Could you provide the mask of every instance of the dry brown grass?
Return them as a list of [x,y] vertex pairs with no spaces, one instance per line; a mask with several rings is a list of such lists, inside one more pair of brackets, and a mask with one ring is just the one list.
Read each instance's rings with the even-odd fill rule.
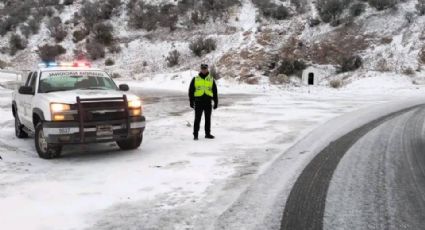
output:
[[296,37],[291,38],[288,43],[285,44],[280,51],[279,58],[288,58],[308,60],[318,64],[329,64],[338,65],[340,60],[345,57],[354,55],[367,49],[373,42],[373,36],[363,35],[357,25],[353,25],[340,28],[325,35],[319,39],[309,44],[300,40]]

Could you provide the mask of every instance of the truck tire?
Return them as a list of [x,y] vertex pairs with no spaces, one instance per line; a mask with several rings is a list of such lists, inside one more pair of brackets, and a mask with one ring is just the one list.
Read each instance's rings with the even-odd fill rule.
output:
[[37,151],[40,158],[45,159],[52,159],[60,156],[62,148],[63,147],[59,145],[55,145],[47,143],[44,135],[42,122],[40,122],[36,125],[35,132],[35,146]]
[[116,142],[118,146],[119,146],[121,150],[133,150],[139,148],[143,140],[143,136],[140,136],[140,137],[125,139],[127,140],[118,141]]
[[28,136],[28,134],[24,131],[24,127],[20,122],[19,118],[16,114],[15,119],[15,134],[17,138],[27,138]]

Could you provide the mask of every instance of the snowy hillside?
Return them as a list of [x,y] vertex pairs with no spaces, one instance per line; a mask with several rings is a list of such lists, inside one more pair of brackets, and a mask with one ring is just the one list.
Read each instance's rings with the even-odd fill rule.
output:
[[[2,14],[1,21],[3,25],[0,29],[0,68],[24,70],[34,68],[41,60],[40,47],[60,45],[45,52],[55,54],[53,60],[72,60],[79,56],[95,59],[94,63],[124,78],[142,79],[165,73],[178,73],[196,69],[200,62],[206,62],[216,66],[217,75],[250,84],[269,83],[285,84],[291,82],[299,85],[302,70],[309,66],[333,66],[321,84],[327,85],[331,81],[342,81],[334,86],[346,84],[370,71],[389,72],[412,77],[415,82],[420,82],[424,58],[423,51],[425,36],[424,24],[425,18],[417,5],[424,0],[409,0],[401,1],[393,7],[373,7],[364,1],[335,0],[344,7],[329,20],[321,9],[328,4],[326,0],[312,1],[308,0],[296,1],[221,0],[208,5],[206,1],[181,0],[177,1],[159,0],[122,0],[92,1],[94,5],[90,7],[90,1],[48,0],[25,0],[23,6],[10,0],[0,4],[0,11],[9,12],[10,7],[19,8],[32,3],[33,7],[28,10],[30,16],[14,23],[10,22],[13,12]],[[200,37],[211,39],[212,43],[197,56],[189,45]],[[98,18],[88,11],[93,9]],[[36,20],[40,22],[38,31],[36,27]],[[17,41],[16,34],[22,39]]]

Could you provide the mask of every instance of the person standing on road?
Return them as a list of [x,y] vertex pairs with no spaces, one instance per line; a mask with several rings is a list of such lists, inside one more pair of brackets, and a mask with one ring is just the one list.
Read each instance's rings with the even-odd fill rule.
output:
[[[217,87],[215,82],[213,76],[210,75],[207,64],[202,64],[200,73],[195,77],[191,81],[189,89],[189,93],[190,107],[194,109],[195,111],[194,132],[193,130],[194,140],[198,140],[198,135],[200,127],[201,118],[203,113],[205,114],[205,138],[210,139],[216,138],[211,134],[211,120],[212,108],[217,109],[218,107],[218,98]],[[214,107],[212,107],[212,101],[214,101]]]

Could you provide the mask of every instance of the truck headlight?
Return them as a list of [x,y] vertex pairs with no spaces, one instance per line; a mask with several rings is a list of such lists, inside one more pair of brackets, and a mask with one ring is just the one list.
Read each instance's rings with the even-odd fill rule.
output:
[[128,101],[129,113],[130,116],[134,117],[141,116],[142,114],[142,103],[140,99],[136,99]]
[[72,115],[73,114],[66,114],[71,110],[71,106],[69,104],[57,103],[52,103],[51,105],[50,103],[50,108],[52,117],[52,121],[59,121],[72,120],[74,119]]
[[69,111],[71,109],[69,104],[56,103],[52,103],[50,106],[52,114],[53,113],[58,113],[66,111]]
[[136,100],[132,100],[128,101],[128,107],[131,109],[136,109],[141,107],[142,105],[142,103],[140,99],[134,99]]

